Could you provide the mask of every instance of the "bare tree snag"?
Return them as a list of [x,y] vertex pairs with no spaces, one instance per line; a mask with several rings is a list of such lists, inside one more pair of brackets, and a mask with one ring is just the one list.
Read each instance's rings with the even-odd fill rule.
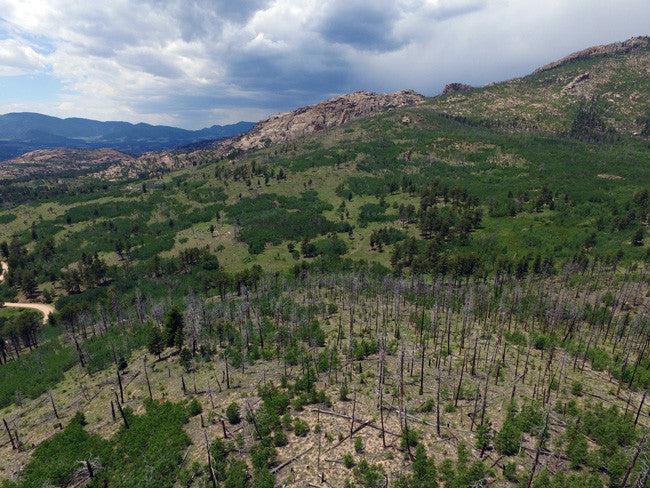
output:
[[208,433],[204,430],[205,443],[206,447],[206,451],[208,462],[209,473],[212,485],[213,488],[217,488],[217,482],[215,474],[212,465],[211,457],[210,452],[210,445],[209,440],[207,434]]
[[14,439],[12,435],[8,425],[6,421],[7,420],[3,418],[3,422],[7,433],[9,437],[11,445],[13,450],[16,450],[17,448],[14,442]]
[[120,392],[120,398],[122,403],[124,403],[123,387],[121,379],[121,376],[119,372],[119,367],[116,366],[116,370],[118,383]]
[[54,414],[56,419],[59,419],[59,417],[54,400],[51,390],[48,390],[48,393],[49,397],[53,410]]
[[146,360],[146,356],[143,356],[143,367],[145,375],[145,378],[147,383],[148,391],[151,400],[152,398],[153,400],[152,394],[151,387],[148,376]]
[[126,417],[123,410],[118,398],[117,393],[114,389],[114,392],[116,399],[117,406],[120,413],[124,422],[125,428],[128,429],[129,429],[129,425]]
[[638,409],[636,414],[634,423],[635,427],[637,425],[640,414],[641,413],[645,398],[646,398],[647,393],[645,390]]
[[620,488],[625,488],[628,479],[633,469],[642,450],[645,444],[648,435],[648,431],[646,431],[637,449],[630,465],[626,473],[620,486]]

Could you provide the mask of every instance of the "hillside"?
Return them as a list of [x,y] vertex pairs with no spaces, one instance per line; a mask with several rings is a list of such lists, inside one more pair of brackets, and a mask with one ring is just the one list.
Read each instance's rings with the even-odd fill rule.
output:
[[[478,124],[505,133],[535,132],[558,136],[570,135],[583,140],[594,141],[630,136],[646,138],[650,135],[650,103],[646,95],[650,90],[650,40],[645,36],[619,43],[589,48],[542,67],[525,77],[491,84],[478,88],[456,83],[448,85],[440,96],[427,99],[409,90],[387,95],[358,92],[271,117],[259,123],[250,131],[225,141],[218,146],[195,150],[188,148],[187,157],[182,156],[176,161],[179,166],[194,164],[207,157],[221,157],[284,143],[390,109],[414,105],[456,118],[467,124]],[[156,168],[155,155],[148,155],[144,167],[149,164]]]
[[223,143],[218,154],[227,154],[232,151],[244,151],[261,148],[288,142],[303,136],[335,128],[358,119],[365,117],[390,109],[415,105],[424,101],[424,97],[410,90],[405,90],[390,94],[378,94],[367,92],[358,92],[333,98],[329,100],[288,112],[276,115],[262,121],[249,131]]
[[[107,166],[115,152],[61,154],[81,161],[78,174],[3,181],[0,212],[0,259],[9,267],[0,285],[0,302],[43,301],[57,306],[48,326],[33,313],[0,307],[0,417],[0,478],[3,487],[197,487],[512,488],[642,487],[650,477],[650,415],[647,394],[650,383],[650,237],[650,145],[622,115],[643,111],[649,78],[644,73],[648,47],[634,39],[613,47],[589,49],[523,78],[481,88],[451,86],[443,97],[424,99],[410,90],[387,95],[358,92],[268,118],[247,133],[213,146],[149,153]],[[561,89],[615,76],[625,76],[605,114],[599,103]],[[577,78],[588,64],[590,78]]]
[[[340,126],[358,119],[390,109],[423,103],[424,97],[408,89],[394,94],[376,94],[368,92],[356,92],[282,114],[275,115],[256,124],[251,128],[245,122],[225,127],[216,126],[192,132],[191,139],[185,130],[173,129],[177,135],[174,144],[169,139],[164,145],[169,147],[179,146],[172,150],[164,151],[149,151],[139,157],[125,156],[98,166],[95,151],[74,151],[59,149],[35,151],[0,164],[6,176],[16,178],[43,178],[63,176],[66,171],[74,171],[80,175],[85,168],[85,176],[115,180],[148,176],[179,169],[215,158],[291,141],[300,137]],[[123,127],[124,123],[115,123],[120,130],[112,129],[108,136],[94,140],[93,144],[100,144],[102,140],[110,147],[124,147],[114,141],[139,137],[152,147],[162,128],[142,124]],[[91,131],[92,125],[79,127],[71,118],[58,131]],[[232,131],[242,131],[247,128],[251,129],[242,134],[232,137]],[[222,134],[220,141],[208,140],[216,134]],[[2,119],[0,119],[0,135],[2,130]],[[198,143],[199,137],[207,138]],[[48,160],[48,166],[41,163]]]
[[81,149],[60,148],[48,150],[39,150],[30,152],[8,161],[0,161],[0,177],[10,180],[22,179],[27,180],[47,177],[51,175],[66,176],[77,174],[98,173],[114,166],[121,166],[136,160],[133,156],[111,149]]
[[515,79],[492,84],[463,93],[457,93],[452,96],[437,97],[427,103],[433,110],[504,130],[516,132],[527,131],[537,131],[555,134],[566,134],[571,132],[575,114],[583,100],[596,101],[594,108],[602,122],[602,127],[597,128],[601,133],[610,129],[617,135],[649,135],[650,100],[647,95],[650,91],[650,37],[638,37],[619,43],[589,48],[537,69],[530,75]]

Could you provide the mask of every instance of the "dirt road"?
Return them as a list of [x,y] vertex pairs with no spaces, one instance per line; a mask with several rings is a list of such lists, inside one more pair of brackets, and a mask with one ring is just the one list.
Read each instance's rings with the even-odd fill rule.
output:
[[[49,315],[55,311],[55,308],[51,305],[39,303],[6,303],[2,304],[6,307],[27,308],[38,310],[44,314],[44,323],[47,322]],[[4,280],[5,275],[8,270],[8,265],[4,262],[0,262],[2,272],[0,275],[0,281]]]
[[39,303],[6,303],[5,301],[4,306],[7,307],[26,308],[38,310],[44,314],[44,323],[47,322],[49,315],[55,311],[54,307],[51,305]]

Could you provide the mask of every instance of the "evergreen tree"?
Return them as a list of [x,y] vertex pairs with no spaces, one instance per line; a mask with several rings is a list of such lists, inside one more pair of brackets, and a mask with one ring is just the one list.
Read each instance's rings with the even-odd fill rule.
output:
[[241,419],[240,411],[240,407],[237,402],[233,402],[226,408],[226,416],[231,424],[235,425],[240,423]]
[[426,450],[423,444],[419,443],[416,448],[415,453],[415,458],[413,464],[413,478],[410,486],[413,488],[438,488],[437,477],[437,471],[435,465],[433,456],[427,458]]
[[164,332],[165,344],[169,347],[175,346],[180,353],[184,340],[184,321],[183,316],[178,306],[172,306],[168,311],[165,317],[164,324]]
[[644,231],[643,227],[639,227],[635,233],[634,234],[631,240],[631,244],[636,247],[640,247],[643,246],[644,235]]
[[164,344],[162,332],[156,326],[152,326],[149,332],[148,340],[147,345],[148,350],[151,354],[156,355],[159,359],[161,354],[164,349]]
[[248,488],[250,485],[250,479],[247,470],[247,465],[245,461],[232,458],[230,462],[226,475],[224,486],[226,488]]
[[490,448],[492,440],[492,431],[490,419],[486,416],[483,422],[477,428],[477,435],[475,447],[481,451],[480,456],[483,457],[484,452]]
[[494,443],[501,454],[506,455],[515,455],[519,451],[522,431],[517,421],[517,416],[516,407],[513,402],[508,408],[507,416],[501,429],[495,438]]
[[26,271],[22,273],[21,282],[21,287],[24,293],[29,297],[34,296],[37,291],[37,285],[33,273],[30,271]]
[[566,454],[570,461],[571,469],[579,469],[580,467],[586,460],[588,452],[588,444],[586,439],[582,433],[575,427],[568,433],[569,441],[566,447]]
[[192,365],[192,353],[186,348],[182,348],[179,354],[179,364],[184,368],[186,372],[190,372]]

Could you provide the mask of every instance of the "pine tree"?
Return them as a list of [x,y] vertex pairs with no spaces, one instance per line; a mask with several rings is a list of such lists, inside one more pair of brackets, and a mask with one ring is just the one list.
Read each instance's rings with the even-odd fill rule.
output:
[[169,347],[175,346],[180,352],[184,341],[184,321],[183,316],[180,310],[177,306],[173,306],[168,311],[165,317],[164,324],[164,332],[165,344]]
[[164,345],[163,336],[161,332],[158,327],[152,326],[149,332],[148,340],[147,345],[148,350],[151,354],[156,355],[159,359],[161,354],[164,349]]
[[492,432],[491,423],[487,415],[484,420],[477,428],[477,435],[475,447],[481,451],[480,456],[482,458],[485,451],[490,448],[492,440]]
[[37,291],[37,285],[33,273],[29,271],[25,271],[22,275],[21,280],[21,287],[25,294],[30,297],[35,295]]
[[588,452],[588,444],[586,439],[582,433],[575,427],[569,433],[569,441],[566,447],[566,454],[570,461],[571,469],[579,469],[580,467],[586,460]]
[[518,453],[520,446],[522,433],[521,428],[518,424],[516,417],[517,411],[515,404],[513,403],[509,406],[505,421],[501,429],[494,440],[495,445],[501,454],[506,455],[514,455]]
[[413,488],[438,488],[437,477],[437,471],[435,465],[433,456],[427,458],[426,450],[423,444],[419,443],[416,448],[415,453],[415,458],[413,464],[413,478],[410,486]]

